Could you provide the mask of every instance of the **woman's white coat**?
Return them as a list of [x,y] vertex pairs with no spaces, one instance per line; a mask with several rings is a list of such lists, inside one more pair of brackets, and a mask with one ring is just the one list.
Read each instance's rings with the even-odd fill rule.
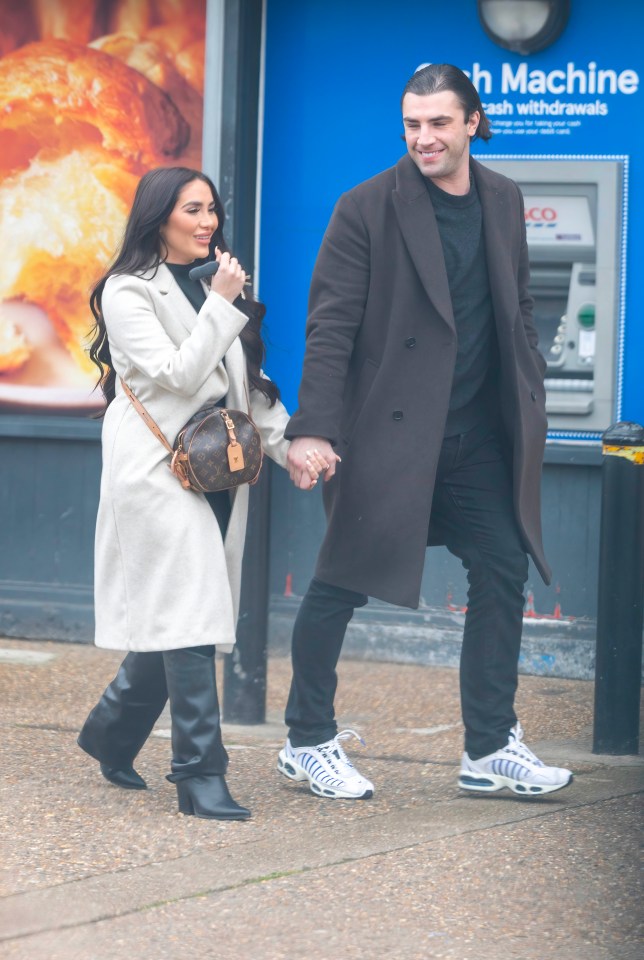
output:
[[225,397],[227,406],[248,412],[247,394],[250,398],[250,413],[260,432],[265,453],[283,466],[289,445],[282,435],[289,415],[279,401],[273,408],[257,389],[247,393],[246,366],[239,334],[248,320],[243,313],[212,291],[197,315],[170,272],[162,263],[154,276],[110,276],[103,291],[102,306],[117,382],[116,397],[106,411],[102,434],[103,467],[96,533],[95,566],[96,644],[100,647],[136,651],[156,651],[214,643],[218,650],[229,651],[234,645],[249,494],[247,485],[232,494],[232,512],[224,544],[215,516],[203,495],[183,488],[169,470],[169,454],[144,423],[123,392],[117,378],[122,377],[149,412],[172,445],[182,425],[206,403]]

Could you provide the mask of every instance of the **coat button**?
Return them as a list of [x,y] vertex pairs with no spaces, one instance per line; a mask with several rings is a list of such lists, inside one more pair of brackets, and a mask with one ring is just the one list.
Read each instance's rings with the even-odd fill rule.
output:
[[535,401],[536,401],[537,397],[535,392],[533,391],[532,390],[530,395],[532,400]]
[[403,419],[403,411],[397,410],[392,412],[392,417],[395,421],[399,421]]
[[412,337],[405,339],[405,346],[408,348],[413,348],[416,344],[416,338]]

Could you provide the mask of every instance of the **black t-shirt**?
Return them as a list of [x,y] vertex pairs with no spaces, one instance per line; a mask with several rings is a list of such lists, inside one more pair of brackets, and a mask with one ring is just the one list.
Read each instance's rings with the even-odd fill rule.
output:
[[457,354],[445,434],[447,436],[465,432],[481,420],[488,410],[488,394],[493,393],[493,374],[497,366],[498,351],[487,265],[480,201],[473,180],[466,195],[452,195],[442,190],[427,177],[426,182],[434,210],[442,244],[457,334]]

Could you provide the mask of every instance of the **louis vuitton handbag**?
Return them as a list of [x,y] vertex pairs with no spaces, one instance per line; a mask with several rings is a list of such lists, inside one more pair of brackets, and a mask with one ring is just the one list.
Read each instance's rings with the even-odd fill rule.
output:
[[241,411],[212,405],[202,408],[180,429],[173,448],[156,423],[122,378],[121,384],[130,401],[148,427],[171,455],[170,469],[184,488],[202,492],[215,492],[257,482],[262,465],[263,453],[259,432],[250,417]]

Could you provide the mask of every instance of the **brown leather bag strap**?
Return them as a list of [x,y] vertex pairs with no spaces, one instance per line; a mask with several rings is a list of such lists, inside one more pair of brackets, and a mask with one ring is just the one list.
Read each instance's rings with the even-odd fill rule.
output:
[[129,387],[121,377],[120,380],[121,384],[130,401],[145,423],[158,440],[163,444],[170,454],[174,454],[174,451],[164,435],[154,420],[143,405],[133,393]]
[[[128,398],[145,423],[155,436],[172,455],[176,452],[170,445],[162,432],[154,420],[140,401],[134,394],[124,380],[120,378],[121,385]],[[248,407],[249,417],[251,410],[250,399],[245,379],[244,386]]]

